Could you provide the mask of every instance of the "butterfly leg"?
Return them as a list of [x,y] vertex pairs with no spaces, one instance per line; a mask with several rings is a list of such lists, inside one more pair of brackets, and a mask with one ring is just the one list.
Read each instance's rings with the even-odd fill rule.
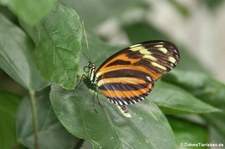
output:
[[93,99],[93,106],[96,113],[97,113],[97,111],[95,107],[95,99],[97,99],[97,103],[102,107],[104,107],[101,103],[99,98],[98,95],[97,91],[94,91],[92,99]]
[[76,90],[80,85],[82,81],[83,80],[89,78],[84,74],[83,73],[79,81],[79,82],[75,87]]
[[95,112],[98,113],[95,107],[95,101],[94,103],[95,97],[95,90],[92,96],[93,102],[93,107]]
[[98,98],[98,93],[96,91],[97,95],[97,100],[98,104],[102,107],[104,107],[101,103],[99,97]]

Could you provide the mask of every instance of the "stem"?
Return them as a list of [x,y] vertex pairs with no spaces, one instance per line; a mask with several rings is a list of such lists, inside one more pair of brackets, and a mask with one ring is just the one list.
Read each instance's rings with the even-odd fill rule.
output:
[[35,149],[39,149],[39,143],[38,134],[37,119],[36,107],[35,100],[35,92],[30,90],[30,99],[32,111],[32,120],[33,124],[34,138],[34,147]]

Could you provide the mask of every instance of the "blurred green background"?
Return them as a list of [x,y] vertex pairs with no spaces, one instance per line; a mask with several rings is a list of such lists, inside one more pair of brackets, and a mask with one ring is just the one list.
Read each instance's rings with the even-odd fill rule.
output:
[[[0,148],[4,149],[17,148],[36,148],[34,139],[32,107],[28,99],[32,98],[32,93],[35,93],[38,129],[40,148],[63,148],[67,149],[90,148],[152,148],[205,149],[209,148],[216,149],[225,148],[225,115],[224,111],[225,105],[225,71],[224,67],[225,43],[225,16],[225,0],[128,0],[124,1],[114,0],[38,0],[19,0],[15,1],[5,0],[0,0]],[[104,103],[105,97],[99,96],[108,111],[96,105],[99,115],[85,110],[92,108],[93,100],[86,101],[85,95],[92,97],[92,92],[83,86],[80,90],[73,90],[77,81],[76,76],[80,77],[83,72],[83,68],[89,61],[81,54],[82,50],[98,66],[107,58],[118,50],[136,43],[156,39],[172,41],[181,51],[181,59],[176,69],[167,75],[157,84],[148,101],[144,101],[144,105],[131,106],[131,113],[135,115],[132,120],[125,120],[108,103]],[[86,43],[82,36],[83,29],[80,25],[83,20],[88,36],[89,49],[86,48]],[[188,146],[188,143],[196,144],[201,143],[208,143],[224,145],[219,147],[212,146]],[[103,137],[113,135],[112,140]],[[156,114],[156,118],[148,113]],[[79,118],[85,115],[84,120]],[[142,129],[146,131],[139,134]],[[144,138],[149,143],[143,142]]]

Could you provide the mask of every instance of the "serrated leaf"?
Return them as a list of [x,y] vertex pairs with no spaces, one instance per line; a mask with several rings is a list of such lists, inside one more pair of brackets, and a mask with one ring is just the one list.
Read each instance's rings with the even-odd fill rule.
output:
[[43,77],[50,81],[55,82],[68,89],[74,89],[76,80],[76,75],[78,68],[78,64],[81,47],[81,40],[82,36],[81,25],[79,18],[76,12],[72,9],[62,5],[58,4],[52,12],[35,28],[33,28],[27,25],[23,24],[23,26],[30,35],[35,43],[37,47],[35,52],[38,68]]
[[156,84],[152,92],[149,96],[150,100],[151,100],[156,104],[161,107],[162,110],[166,113],[174,114],[195,113],[207,113],[219,111],[220,110],[210,105],[203,102],[191,94],[187,92],[181,88],[177,87],[174,85],[161,81],[160,82],[156,82]]
[[47,0],[49,1],[43,0],[37,0],[39,1],[31,0],[0,0],[0,3],[9,7],[10,10],[21,19],[27,23],[32,24],[32,25],[36,24],[46,15],[47,15],[54,6],[56,2],[56,0]]
[[28,37],[23,31],[8,20],[2,15],[0,13],[0,33],[1,31],[0,38],[0,67],[9,75],[16,81],[21,85],[27,89],[35,90],[39,90],[46,86],[48,83],[45,81],[40,77],[35,64],[34,61],[34,57],[32,53],[34,48],[34,46],[31,41]]
[[147,102],[143,102],[139,104],[129,106],[130,113],[132,116],[132,118],[128,118],[124,117],[117,108],[104,97],[100,95],[98,97],[100,102],[102,106],[92,100],[93,95],[86,87],[77,89],[73,91],[67,91],[56,85],[52,85],[50,97],[53,108],[58,118],[68,131],[74,135],[80,138],[87,140],[91,142],[94,148],[102,148],[106,149],[119,148],[130,148],[131,146],[134,148],[150,148],[155,149],[159,147],[159,145],[161,149],[174,149],[174,139],[173,134],[169,125],[166,119],[159,109],[152,103]]
[[[36,96],[36,100],[37,118],[38,133],[39,141],[39,145],[41,149],[61,149],[65,148],[68,149],[72,149],[74,146],[76,142],[76,138],[75,138],[65,130],[65,129],[57,119],[53,111],[52,110],[49,100],[49,89],[44,90],[46,91],[39,92]],[[28,97],[25,97],[19,107],[16,120],[17,136],[18,141],[24,145],[29,148],[34,148],[34,140],[33,129],[32,116],[32,112],[29,99]]]
[[0,140],[0,148],[5,149],[13,148],[15,145],[17,141],[16,140],[16,127],[15,123],[16,111],[20,101],[20,97],[17,96],[11,93],[4,91],[0,91],[0,133],[1,131]]

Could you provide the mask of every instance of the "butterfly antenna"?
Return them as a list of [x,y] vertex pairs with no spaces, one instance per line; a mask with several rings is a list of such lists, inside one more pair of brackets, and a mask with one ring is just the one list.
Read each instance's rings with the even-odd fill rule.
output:
[[[85,39],[86,47],[89,54],[90,54],[89,46],[87,38],[87,36],[85,28],[84,21],[82,21],[82,26]],[[82,52],[84,56],[88,59],[89,62],[91,62],[91,61],[87,55],[83,52]]]
[[87,55],[83,52],[82,53],[85,57],[86,59],[87,57],[88,61],[90,61],[91,63],[91,61]]

